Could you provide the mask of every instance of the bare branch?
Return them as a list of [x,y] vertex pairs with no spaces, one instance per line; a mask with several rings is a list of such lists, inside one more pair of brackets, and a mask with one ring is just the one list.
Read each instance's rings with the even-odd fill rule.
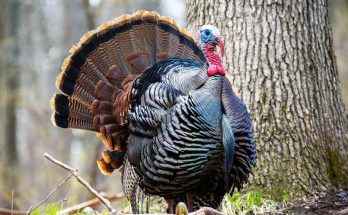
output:
[[[95,208],[96,207],[101,203],[99,199],[97,198],[84,202],[65,209],[59,212],[59,214],[73,214],[82,210],[87,207]],[[121,199],[124,197],[123,193],[120,193],[115,195],[109,196],[105,196],[109,201],[113,201]]]
[[74,175],[72,174],[71,174],[63,181],[54,189],[39,203],[34,207],[33,205],[27,210],[27,214],[29,214],[45,202],[49,199],[52,194],[56,191],[64,184]]
[[43,156],[47,159],[59,166],[67,170],[68,170],[73,176],[75,172],[75,175],[78,171],[78,170],[65,164],[62,162],[57,160],[51,156],[47,153],[46,152]]
[[117,212],[111,205],[109,200],[105,198],[88,184],[84,179],[79,176],[78,171],[78,170],[67,165],[57,160],[51,156],[47,153],[45,153],[44,156],[47,159],[59,166],[65,169],[71,173],[79,182],[83,185],[95,196],[105,205],[111,214],[122,214]]

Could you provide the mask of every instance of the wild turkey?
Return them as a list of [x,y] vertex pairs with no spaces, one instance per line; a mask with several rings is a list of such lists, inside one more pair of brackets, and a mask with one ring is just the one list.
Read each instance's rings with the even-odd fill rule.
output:
[[52,97],[51,104],[53,110],[52,121],[57,127],[80,129],[95,131],[107,148],[97,162],[100,169],[106,175],[117,169],[121,169],[123,176],[123,186],[126,196],[131,200],[133,212],[137,212],[136,193],[143,191],[148,195],[158,195],[165,198],[168,203],[168,212],[173,212],[174,205],[179,201],[186,201],[190,210],[205,206],[217,208],[226,193],[242,187],[256,162],[256,151],[252,136],[252,129],[249,115],[246,107],[233,91],[230,83],[226,77],[220,56],[215,52],[218,44],[223,55],[224,47],[218,30],[210,25],[202,26],[196,37],[196,42],[187,30],[179,28],[174,20],[168,17],[160,16],[155,12],[139,11],[131,15],[124,15],[113,21],[105,23],[95,30],[86,33],[77,45],[73,46],[68,57],[64,60],[61,71],[56,81],[56,86],[65,94],[57,94]]

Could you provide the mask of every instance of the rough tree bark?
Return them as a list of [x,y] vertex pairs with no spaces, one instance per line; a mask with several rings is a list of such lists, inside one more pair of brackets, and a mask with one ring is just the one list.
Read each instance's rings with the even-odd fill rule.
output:
[[291,1],[279,0],[253,0],[249,1],[239,0],[189,0],[187,6],[187,22],[191,30],[203,24],[213,24],[219,28],[225,41],[226,55],[223,62],[233,76],[233,82],[251,112],[256,143],[258,148],[258,163],[251,183],[265,188],[273,193],[284,191],[301,194],[324,190],[332,183],[338,180],[341,162],[337,161],[338,157],[347,155],[348,123],[344,104],[342,100],[328,14],[328,0]]

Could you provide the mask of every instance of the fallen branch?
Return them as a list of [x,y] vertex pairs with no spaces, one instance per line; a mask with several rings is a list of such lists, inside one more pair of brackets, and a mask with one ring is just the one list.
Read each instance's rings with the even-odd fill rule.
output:
[[[77,205],[72,206],[68,208],[66,208],[59,212],[59,214],[74,214],[81,211],[85,208],[87,207],[96,208],[101,203],[99,199],[97,198],[84,202]],[[106,196],[104,197],[110,201],[110,202],[113,201],[121,199],[124,197],[123,193],[121,193],[114,195],[110,196]]]
[[46,199],[44,199],[34,207],[33,205],[27,210],[27,214],[29,214],[45,202],[49,199],[52,194],[56,191],[64,184],[74,175],[71,174],[63,181],[54,189],[44,198]]
[[105,205],[111,214],[119,214],[111,205],[109,200],[105,198],[88,184],[84,179],[79,176],[78,171],[78,170],[67,165],[57,160],[51,156],[47,153],[46,154],[45,152],[44,157],[52,162],[68,171],[83,185],[95,196],[99,199],[101,203]]

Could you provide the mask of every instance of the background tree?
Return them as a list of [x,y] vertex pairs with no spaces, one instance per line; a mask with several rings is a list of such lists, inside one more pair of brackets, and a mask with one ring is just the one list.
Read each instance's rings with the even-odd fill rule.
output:
[[[18,100],[18,82],[19,80],[18,63],[10,59],[16,59],[19,55],[19,47],[18,43],[19,39],[18,29],[20,16],[19,11],[20,3],[16,0],[13,1],[6,1],[2,6],[0,26],[0,39],[1,45],[8,49],[8,54],[5,58],[1,59],[0,67],[1,87],[2,94],[0,99],[2,114],[3,133],[1,133],[1,138],[3,138],[3,146],[1,143],[3,159],[0,161],[3,165],[0,169],[0,174],[4,176],[3,181],[1,186],[8,187],[14,187],[17,181],[15,176],[17,168],[18,158],[17,148],[16,131],[17,117],[16,113]],[[5,15],[9,17],[9,19],[5,19]],[[2,199],[0,195],[0,200]]]
[[233,76],[233,83],[239,90],[240,96],[247,104],[252,116],[255,138],[259,154],[258,163],[252,183],[274,193],[288,192],[301,194],[324,190],[331,184],[347,182],[347,176],[343,174],[347,166],[343,159],[347,156],[348,142],[348,120],[341,94],[330,26],[327,0],[295,1],[257,1],[231,0],[209,1],[189,0],[187,6],[187,25],[192,28],[208,23],[218,26],[225,41],[226,55],[224,59],[224,63]]

